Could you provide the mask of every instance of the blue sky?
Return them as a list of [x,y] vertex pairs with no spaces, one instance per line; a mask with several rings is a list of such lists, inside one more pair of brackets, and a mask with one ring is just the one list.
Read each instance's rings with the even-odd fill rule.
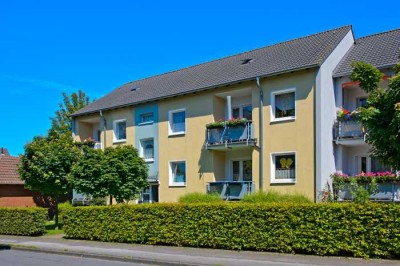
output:
[[92,98],[99,98],[126,82],[154,75],[287,40],[349,24],[353,25],[355,36],[359,37],[393,29],[400,28],[400,21],[393,10],[388,6],[375,1],[364,1],[362,5],[348,1],[279,1],[272,3],[268,1],[167,1],[163,2],[151,1],[94,1],[20,1],[16,0],[0,2],[0,147],[7,147],[13,156],[24,152],[23,146],[35,136],[45,134],[50,126],[50,120],[62,99],[61,92],[70,93],[81,89]]

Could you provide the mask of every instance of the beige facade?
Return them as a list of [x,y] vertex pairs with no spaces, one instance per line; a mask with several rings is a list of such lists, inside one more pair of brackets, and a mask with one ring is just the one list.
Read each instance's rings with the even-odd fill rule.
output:
[[[75,130],[74,139],[77,141],[83,141],[88,138],[92,138],[96,141],[101,143],[103,148],[108,147],[124,144],[130,145],[134,145],[135,141],[134,114],[134,107],[124,107],[126,108],[121,108],[102,112],[103,117],[100,116],[100,113],[92,114],[75,118]],[[114,131],[116,121],[126,121],[126,139],[121,141],[122,140],[116,140],[115,135],[115,129]],[[104,139],[104,134],[106,135]],[[104,124],[106,125],[104,128]]]
[[[259,177],[259,147],[246,146],[234,149],[212,150],[205,150],[206,132],[206,124],[224,118],[226,111],[226,103],[225,96],[231,95],[237,99],[248,98],[253,108],[252,112],[255,137],[259,140],[258,131],[259,119],[258,115],[259,91],[254,80],[240,84],[202,93],[188,95],[166,100],[159,103],[160,126],[159,130],[160,152],[159,156],[160,164],[160,201],[165,202],[175,201],[182,195],[189,192],[206,192],[207,182],[230,180],[232,172],[230,168],[230,162],[234,160],[252,160],[252,179],[258,191]],[[314,200],[314,98],[315,72],[311,70],[264,79],[260,82],[264,92],[264,119],[263,123],[264,129],[264,191],[272,190],[271,189],[286,193],[301,193]],[[280,122],[271,122],[271,92],[277,91],[294,87],[296,98],[296,119]],[[292,183],[271,183],[271,154],[283,152],[296,152],[296,181]],[[186,133],[178,136],[169,136],[168,131],[169,124],[168,112],[184,108],[186,112]],[[186,184],[182,186],[174,186],[170,184],[171,175],[170,166],[171,161],[186,161]]]
[[[251,161],[252,179],[255,189],[259,190],[260,175],[259,154],[261,150],[259,146],[259,91],[255,80],[227,86],[194,94],[190,94],[158,101],[158,117],[159,154],[156,155],[159,163],[159,202],[176,202],[180,196],[190,192],[206,192],[207,183],[217,181],[232,180],[232,161]],[[307,70],[261,79],[261,85],[264,95],[264,120],[262,124],[264,128],[263,166],[264,170],[264,191],[274,190],[285,193],[299,193],[313,199],[315,194],[314,135],[314,93],[316,72],[312,70]],[[103,147],[127,144],[135,145],[135,127],[134,118],[135,106],[101,112],[106,122],[106,143],[104,143],[104,121],[99,113],[75,118],[75,139],[80,142],[89,137],[96,138],[96,133]],[[257,141],[255,146],[242,146],[217,150],[206,149],[206,124],[227,118],[228,106],[227,99],[229,95],[232,99],[232,107],[247,105],[252,105],[252,121],[255,137]],[[273,93],[292,88],[295,93],[295,118],[284,121],[273,122],[271,115],[271,105]],[[286,152],[295,153],[296,177],[294,182],[284,183],[272,183],[271,176],[274,170],[272,159],[272,155]],[[170,135],[170,114],[177,110],[185,111],[185,134]],[[186,183],[177,185],[173,184],[171,164],[175,162],[185,162]],[[114,121],[126,120],[126,141],[115,141]]]

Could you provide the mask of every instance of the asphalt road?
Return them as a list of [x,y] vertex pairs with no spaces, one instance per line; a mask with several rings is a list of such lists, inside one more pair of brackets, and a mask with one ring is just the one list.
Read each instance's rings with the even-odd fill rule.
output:
[[9,250],[0,250],[0,265],[3,266],[65,266],[128,266],[133,266],[146,265],[144,264],[140,264],[127,262],[104,260],[92,258],[79,257],[73,256],[42,253],[32,252],[27,251]]

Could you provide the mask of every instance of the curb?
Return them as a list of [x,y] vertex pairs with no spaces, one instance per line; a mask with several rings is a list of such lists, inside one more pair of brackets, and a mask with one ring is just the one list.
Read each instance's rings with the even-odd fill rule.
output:
[[63,250],[45,249],[39,247],[33,246],[27,246],[15,244],[2,244],[10,247],[10,249],[24,251],[40,253],[49,253],[53,254],[71,256],[87,258],[91,258],[111,261],[128,262],[156,265],[176,266],[180,265],[187,266],[203,266],[208,264],[191,264],[180,262],[165,261],[161,260],[151,259],[152,258],[147,259],[132,257],[125,257],[108,255],[104,255],[92,253],[71,251],[67,249]]

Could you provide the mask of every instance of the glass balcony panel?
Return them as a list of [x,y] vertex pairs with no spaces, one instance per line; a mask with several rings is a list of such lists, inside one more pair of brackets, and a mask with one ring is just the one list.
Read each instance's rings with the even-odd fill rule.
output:
[[339,122],[338,123],[337,138],[363,138],[364,134],[363,126],[362,126],[361,122],[357,121],[341,121]]

